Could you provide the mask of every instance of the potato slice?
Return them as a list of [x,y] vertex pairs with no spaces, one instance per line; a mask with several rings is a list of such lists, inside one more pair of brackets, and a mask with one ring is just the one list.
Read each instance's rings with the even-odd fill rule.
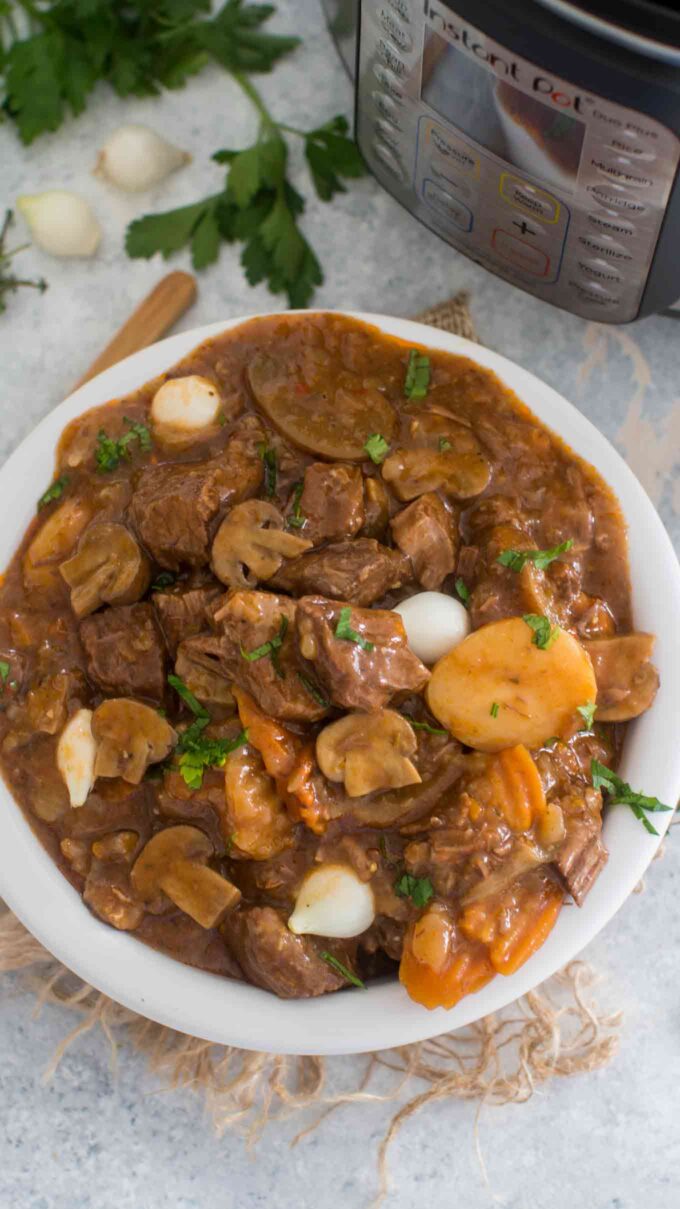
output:
[[530,749],[539,747],[549,738],[567,733],[577,707],[595,699],[596,684],[591,660],[584,649],[573,636],[561,629],[549,649],[542,649],[533,643],[533,632],[520,616],[492,623],[472,633],[435,665],[426,692],[429,707],[434,715],[460,741],[478,750],[491,752],[521,744]]
[[262,352],[254,356],[248,368],[249,385],[257,403],[285,437],[302,449],[328,458],[340,460],[364,460],[368,458],[364,445],[371,434],[380,433],[388,442],[396,428],[396,415],[391,405],[376,388],[364,386],[360,378],[345,373],[335,381],[306,382],[300,380],[301,374],[293,362]]

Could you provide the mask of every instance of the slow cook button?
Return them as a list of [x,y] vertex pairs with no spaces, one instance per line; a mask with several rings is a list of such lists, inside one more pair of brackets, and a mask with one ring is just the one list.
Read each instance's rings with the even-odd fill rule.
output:
[[380,21],[384,29],[403,53],[407,53],[412,49],[413,41],[411,34],[400,19],[388,7],[382,6],[380,13]]
[[617,183],[624,185],[628,188],[641,189],[650,188],[654,182],[651,176],[643,175],[640,171],[636,171],[636,166],[628,157],[612,157],[611,160],[592,159],[591,164],[600,174]]
[[599,258],[583,258],[578,260],[578,267],[583,275],[588,279],[597,281],[615,291],[622,281],[622,275],[618,268],[609,262]]
[[399,158],[390,147],[379,139],[376,139],[373,144],[373,148],[375,155],[379,158],[382,163],[399,182],[404,182],[406,179],[406,173],[403,164]]
[[374,74],[378,82],[387,93],[398,102],[403,103],[404,95],[400,80],[397,75],[382,63],[377,63],[374,68]]
[[591,212],[588,216],[589,223],[598,231],[616,237],[622,237],[627,238],[634,235],[636,231],[635,225],[631,222],[615,214],[605,213]]
[[424,201],[440,214],[444,216],[458,228],[466,232],[472,230],[473,216],[469,208],[445,190],[430,180],[425,180],[423,190]]
[[626,262],[632,260],[632,253],[620,243],[608,235],[591,235],[586,233],[579,236],[579,243],[590,252],[599,257],[603,257],[610,261],[617,262]]

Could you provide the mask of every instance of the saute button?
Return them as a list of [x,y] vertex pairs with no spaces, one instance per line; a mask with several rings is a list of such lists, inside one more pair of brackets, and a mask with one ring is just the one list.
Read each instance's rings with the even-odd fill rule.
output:
[[622,282],[622,274],[616,266],[600,258],[584,258],[578,260],[578,266],[583,275],[589,279],[594,280],[613,289]]
[[400,81],[397,75],[382,63],[377,63],[374,68],[375,77],[390,96],[400,103],[404,101],[404,95]]
[[401,182],[406,181],[406,173],[403,164],[399,158],[390,147],[379,139],[376,139],[373,144],[373,149],[375,154],[396,179]]
[[380,12],[380,20],[383,27],[402,52],[406,53],[412,49],[413,41],[411,34],[400,19],[392,12],[387,7],[383,6]]

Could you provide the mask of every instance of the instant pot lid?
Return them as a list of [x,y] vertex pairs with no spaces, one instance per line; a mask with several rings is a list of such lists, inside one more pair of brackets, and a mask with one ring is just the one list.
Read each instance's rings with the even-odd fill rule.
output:
[[542,6],[600,36],[619,43],[631,49],[669,63],[680,65],[680,9],[676,3],[658,3],[651,0],[587,0],[577,3],[572,0],[536,0]]

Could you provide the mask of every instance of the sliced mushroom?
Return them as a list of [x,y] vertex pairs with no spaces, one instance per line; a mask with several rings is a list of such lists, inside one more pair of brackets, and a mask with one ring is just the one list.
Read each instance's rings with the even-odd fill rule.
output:
[[59,582],[58,565],[71,554],[81,534],[90,521],[94,510],[91,501],[74,496],[69,498],[47,518],[28,548],[23,560],[24,581],[27,589],[37,589],[48,590]]
[[583,644],[592,661],[597,684],[597,701],[596,720],[604,722],[618,722],[630,720],[640,715],[651,706],[659,686],[659,674],[650,661],[655,640],[654,635],[642,632],[588,641]]
[[254,860],[267,860],[293,844],[293,824],[273,778],[266,773],[260,753],[247,745],[239,749],[230,756],[225,769],[225,787],[228,823],[232,836],[232,856],[244,855]]
[[97,747],[94,769],[96,777],[119,777],[131,784],[139,784],[148,766],[166,758],[176,742],[177,734],[165,719],[154,709],[136,701],[125,698],[111,698],[103,702],[94,712],[92,719],[92,731]]
[[60,566],[60,573],[71,590],[71,605],[78,618],[85,617],[104,604],[131,604],[139,600],[147,590],[150,580],[150,562],[132,535],[124,525],[116,523],[103,523],[90,526],[81,537],[76,554]]
[[94,783],[95,771],[96,742],[92,730],[93,713],[88,709],[80,709],[68,721],[58,741],[56,759],[58,769],[66,785],[72,807],[81,807],[85,802]]
[[190,437],[201,434],[217,422],[221,401],[219,391],[212,381],[199,375],[188,375],[167,380],[156,392],[151,403],[151,419],[156,435],[161,437],[170,436]]
[[409,500],[440,489],[455,499],[469,499],[480,494],[488,486],[491,475],[491,467],[474,438],[469,433],[470,447],[462,450],[398,449],[388,456],[382,467],[383,478],[401,500]]
[[413,729],[405,718],[394,710],[382,709],[374,712],[349,714],[324,728],[316,739],[316,757],[322,772],[330,781],[339,782],[344,781],[346,792],[351,797],[358,797],[380,789],[399,788],[420,782],[421,778],[410,758],[417,750],[417,740]]
[[187,825],[177,825],[158,832],[148,841],[134,865],[131,874],[132,889],[143,902],[153,902],[162,893],[203,928],[217,927],[241,898],[240,891],[229,881],[206,865],[214,851],[212,843],[200,829]]
[[258,581],[270,579],[279,569],[285,559],[294,558],[311,548],[312,542],[283,531],[284,517],[274,505],[265,501],[250,500],[233,507],[219,527],[212,546],[211,567],[216,576],[225,584],[232,587],[254,587]]
[[355,870],[345,865],[325,864],[312,870],[305,878],[297,894],[294,911],[288,920],[288,929],[297,934],[304,935],[308,934],[339,938],[350,938],[361,934],[372,924],[375,916],[375,905],[373,893],[367,882],[361,880]]

